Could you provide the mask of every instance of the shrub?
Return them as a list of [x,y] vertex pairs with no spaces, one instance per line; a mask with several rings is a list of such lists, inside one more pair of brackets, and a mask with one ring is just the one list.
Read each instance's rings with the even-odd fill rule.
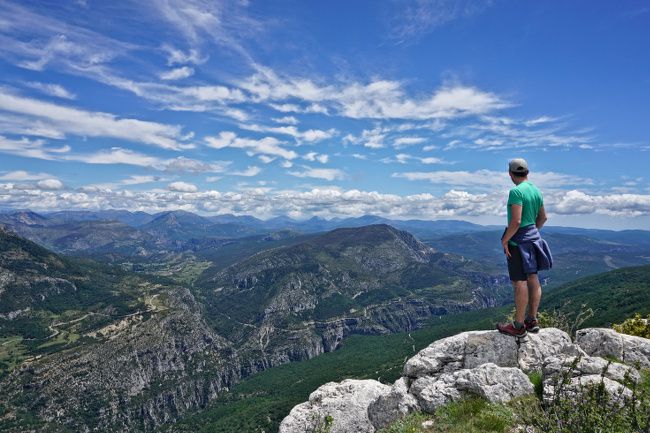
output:
[[647,338],[650,338],[650,313],[645,320],[641,315],[637,313],[634,317],[629,318],[625,320],[620,324],[613,324],[613,329],[620,333]]
[[603,380],[606,370],[602,372],[600,382],[592,384],[569,387],[577,361],[552,382],[553,394],[545,400],[536,404],[529,401],[516,405],[516,411],[525,425],[539,432],[550,433],[575,433],[579,432],[590,433],[604,432],[619,433],[650,433],[650,374],[645,372],[643,381],[639,384],[628,378],[624,379],[624,385],[632,392],[627,397],[624,393],[610,394],[607,390]]

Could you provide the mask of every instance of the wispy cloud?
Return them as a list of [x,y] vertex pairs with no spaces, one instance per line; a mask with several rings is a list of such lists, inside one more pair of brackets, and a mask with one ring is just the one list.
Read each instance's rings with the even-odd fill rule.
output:
[[187,66],[176,68],[171,70],[159,73],[159,77],[163,80],[178,80],[188,78],[194,74],[194,69]]
[[225,131],[214,137],[206,137],[205,141],[208,146],[217,149],[229,147],[243,149],[252,155],[262,154],[272,156],[278,156],[290,160],[298,156],[296,152],[283,148],[280,141],[273,137],[265,137],[259,140],[239,137],[233,132]]
[[32,173],[27,171],[21,170],[10,171],[0,175],[0,180],[19,181],[27,181],[42,180],[54,177],[47,173]]
[[187,149],[192,148],[193,144],[183,143],[184,139],[181,126],[169,125],[159,123],[128,118],[120,118],[112,114],[97,112],[91,112],[79,109],[15,95],[0,88],[0,111],[15,113],[21,116],[26,129],[35,120],[41,123],[51,130],[58,131],[60,136],[68,134],[93,137],[108,137],[137,142],[173,150]]
[[229,174],[239,176],[248,177],[252,177],[257,175],[261,173],[262,169],[260,167],[256,166],[248,166],[246,170],[240,171],[234,171],[229,173]]
[[[511,182],[505,171],[501,172],[489,170],[466,171],[460,170],[458,171],[440,171],[418,172],[398,172],[392,173],[391,177],[407,179],[413,181],[426,181],[435,184],[467,188],[489,189],[493,191],[496,187],[501,190],[511,187]],[[535,172],[530,175],[531,180],[537,185],[543,188],[555,188],[579,185],[589,185],[594,183],[592,179],[559,173],[553,172]]]
[[[410,98],[402,85],[399,81],[376,80],[366,84],[353,82],[349,83],[320,85],[310,79],[281,76],[271,69],[257,65],[257,72],[248,78],[235,82],[236,86],[251,94],[254,101],[260,102],[275,103],[272,107],[283,112],[304,112],[314,104],[323,105],[326,110],[347,117],[357,119],[445,119],[484,114],[511,106],[510,102],[504,100],[494,93],[486,92],[474,87],[458,84],[446,84],[436,90],[428,96],[417,98]],[[303,104],[277,104],[288,99],[299,99]]]
[[238,126],[242,129],[258,132],[274,133],[275,134],[287,135],[295,138],[298,143],[304,142],[311,143],[318,142],[333,137],[337,132],[334,128],[327,130],[311,129],[303,131],[298,130],[295,126],[266,126],[254,124],[241,124]]
[[481,13],[493,3],[491,0],[417,0],[407,3],[393,0],[394,14],[391,21],[390,38],[397,43],[416,43],[420,38],[447,23],[457,19],[466,18]]
[[56,84],[36,82],[26,82],[25,85],[32,88],[40,91],[48,95],[66,99],[72,100],[76,99],[76,95],[63,87],[63,86]]
[[289,171],[288,173],[293,176],[300,177],[306,177],[311,178],[322,179],[330,181],[337,180],[341,180],[345,178],[345,174],[342,170],[333,168],[314,168],[303,166],[304,169],[301,171]]

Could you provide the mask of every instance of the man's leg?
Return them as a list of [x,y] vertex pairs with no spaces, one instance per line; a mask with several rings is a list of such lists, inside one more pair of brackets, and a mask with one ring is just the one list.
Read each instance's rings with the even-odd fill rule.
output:
[[514,292],[516,310],[515,321],[523,324],[525,319],[526,311],[527,306],[529,301],[529,293],[527,283],[527,281],[512,281]]
[[529,307],[528,312],[528,316],[533,318],[537,317],[538,310],[541,299],[542,294],[541,285],[538,278],[538,274],[529,274],[527,280],[527,290]]

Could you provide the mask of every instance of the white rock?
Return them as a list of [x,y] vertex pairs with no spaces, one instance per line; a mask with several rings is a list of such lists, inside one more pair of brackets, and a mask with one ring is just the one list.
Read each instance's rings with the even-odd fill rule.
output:
[[402,377],[393,384],[389,393],[381,396],[369,405],[368,410],[368,417],[375,428],[379,430],[392,422],[408,414],[420,410],[417,400],[409,391],[407,378]]
[[355,380],[349,379],[339,383],[331,382],[321,386],[311,394],[308,401],[294,407],[289,414],[280,424],[279,433],[304,433],[316,431],[319,426],[324,426],[326,417],[330,416],[333,420],[329,432],[334,433],[373,433],[375,430],[368,417],[368,405],[379,397],[390,393],[391,387],[372,380]]
[[541,371],[547,359],[558,355],[568,355],[576,356],[585,354],[580,347],[572,343],[569,335],[565,332],[555,328],[543,328],[538,334],[528,333],[526,338],[520,340],[520,344],[518,350],[518,365],[524,372]]
[[622,334],[618,333],[612,329],[602,328],[589,328],[577,331],[576,342],[588,355],[605,357],[610,356],[618,358],[627,364],[633,365],[638,363],[641,368],[650,368],[650,339]]
[[471,331],[436,341],[407,361],[404,368],[404,376],[415,378],[426,376],[431,376],[479,366],[486,363],[492,363],[505,367],[517,367],[517,344],[515,338],[501,334],[497,331]]
[[622,364],[608,361],[599,357],[594,357],[586,355],[577,357],[561,355],[549,358],[544,368],[544,375],[548,378],[561,376],[564,372],[571,376],[601,375],[615,381],[623,383],[628,380],[638,383],[641,379],[639,371],[632,367]]
[[500,367],[492,363],[488,363],[472,369],[464,369],[451,373],[443,373],[436,377],[432,376],[425,376],[417,379],[410,388],[410,392],[415,395],[422,409],[431,413],[444,404],[457,400],[472,394],[481,396],[491,402],[497,402],[504,403],[516,397],[532,394],[534,389],[532,384],[526,375],[520,369],[512,367]]

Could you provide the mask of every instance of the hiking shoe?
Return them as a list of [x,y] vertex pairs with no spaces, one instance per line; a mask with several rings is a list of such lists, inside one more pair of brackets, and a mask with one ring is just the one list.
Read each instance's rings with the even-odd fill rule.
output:
[[539,324],[536,318],[526,318],[524,322],[526,330],[529,332],[534,333],[538,333],[540,329]]
[[513,336],[519,338],[525,337],[527,334],[526,325],[520,328],[516,328],[513,323],[504,324],[500,323],[497,326],[497,330],[501,333],[507,335]]

